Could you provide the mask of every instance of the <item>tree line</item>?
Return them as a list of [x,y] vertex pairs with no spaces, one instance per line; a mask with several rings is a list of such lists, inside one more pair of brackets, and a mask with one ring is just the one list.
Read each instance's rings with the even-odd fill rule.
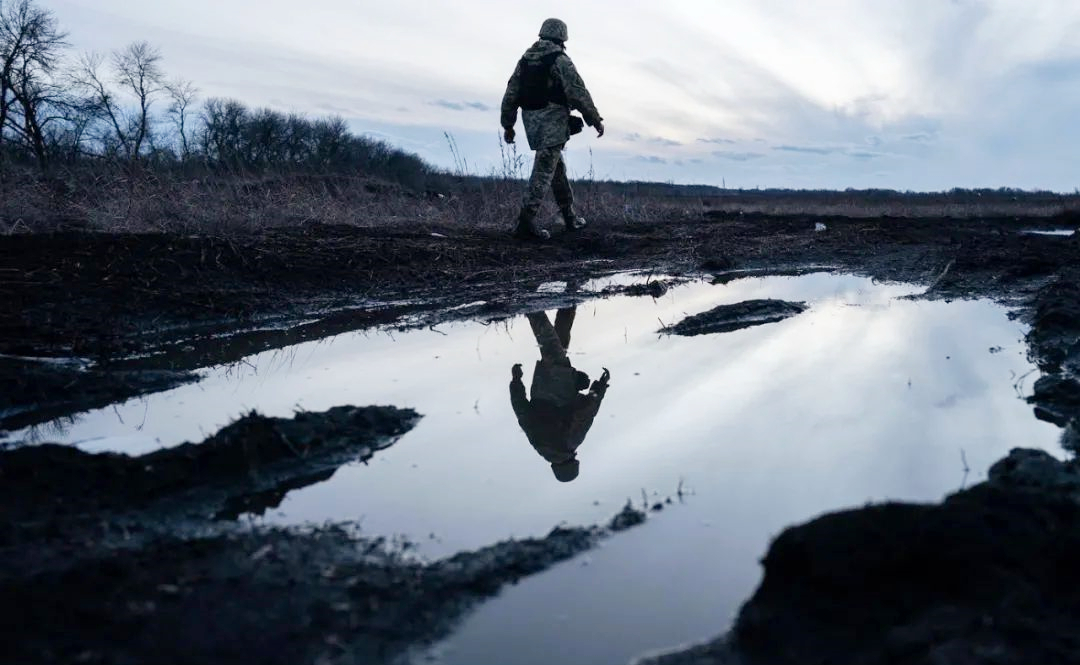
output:
[[0,0],[0,171],[16,163],[33,164],[46,173],[57,166],[101,161],[140,168],[189,168],[238,171],[292,170],[369,174],[419,189],[436,170],[418,157],[380,141],[353,134],[341,117],[314,118],[267,109],[253,109],[236,100],[215,98],[201,100],[193,81],[166,76],[160,50],[142,40],[109,53],[74,54],[55,15],[32,0]]

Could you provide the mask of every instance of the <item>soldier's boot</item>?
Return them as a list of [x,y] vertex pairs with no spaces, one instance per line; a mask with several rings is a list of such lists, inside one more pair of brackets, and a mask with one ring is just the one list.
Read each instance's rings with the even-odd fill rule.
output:
[[587,224],[586,220],[575,213],[572,207],[562,209],[562,216],[565,222],[566,230],[571,232],[583,229]]
[[547,230],[539,229],[534,222],[539,209],[527,207],[522,209],[517,221],[517,224],[513,232],[514,237],[521,239],[536,240],[546,240],[550,238],[550,234]]

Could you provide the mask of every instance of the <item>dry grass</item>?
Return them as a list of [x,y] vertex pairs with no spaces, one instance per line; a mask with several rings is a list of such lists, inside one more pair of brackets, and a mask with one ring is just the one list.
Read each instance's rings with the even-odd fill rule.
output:
[[[204,175],[196,177],[148,174],[133,176],[118,170],[99,174],[85,170],[44,180],[31,173],[8,173],[0,186],[0,234],[43,232],[69,228],[118,232],[164,232],[223,235],[251,232],[272,227],[301,227],[314,223],[378,227],[458,227],[483,230],[511,229],[518,213],[531,161],[511,151],[504,153],[502,172],[480,178],[468,173],[464,160],[459,160],[459,174],[448,177],[443,193],[418,193],[366,177],[334,175]],[[653,223],[701,218],[703,212],[861,217],[959,217],[1004,216],[1047,217],[1080,209],[1080,196],[1034,195],[1020,196],[892,195],[876,199],[860,193],[737,193],[715,197],[641,195],[629,187],[586,179],[575,184],[578,211],[589,220],[609,226],[627,223]],[[562,223],[549,195],[538,222],[545,227]]]

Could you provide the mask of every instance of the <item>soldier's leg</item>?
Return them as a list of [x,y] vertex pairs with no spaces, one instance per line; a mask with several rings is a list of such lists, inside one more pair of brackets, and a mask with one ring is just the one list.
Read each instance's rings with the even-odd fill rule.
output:
[[535,312],[527,315],[531,327],[541,352],[542,359],[549,362],[559,364],[570,364],[565,349],[561,343],[554,327],[545,312]]
[[560,151],[560,157],[553,174],[552,185],[554,196],[568,230],[576,230],[585,226],[585,220],[578,216],[574,209],[574,194],[568,178],[565,162]]
[[552,180],[557,165],[559,161],[561,146],[550,148],[544,148],[536,151],[531,176],[523,198],[522,209],[518,219],[518,224],[514,234],[521,236],[536,236],[545,237],[546,233],[537,228],[535,220],[540,208],[544,195]]
[[564,349],[569,349],[571,329],[576,315],[576,307],[571,307],[567,308],[560,308],[557,312],[554,324],[555,331]]

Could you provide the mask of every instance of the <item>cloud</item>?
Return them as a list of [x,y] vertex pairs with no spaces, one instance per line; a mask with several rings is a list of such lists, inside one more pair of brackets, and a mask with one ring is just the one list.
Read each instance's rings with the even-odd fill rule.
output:
[[668,163],[666,159],[656,156],[651,156],[637,155],[633,157],[634,161],[646,163],[651,164],[658,164],[662,165]]
[[840,151],[840,149],[831,147],[815,146],[782,145],[771,148],[776,151],[790,152],[811,154],[820,155],[826,155],[835,153]]
[[[606,22],[603,3],[573,3],[576,60],[620,143],[638,153],[663,155],[673,176],[703,180],[725,178],[753,185],[828,187],[880,184],[915,189],[945,189],[955,186],[1027,186],[1070,191],[1080,183],[1074,156],[1080,151],[1080,39],[1080,3],[1068,0],[911,0],[901,3],[849,0],[818,4],[797,0],[688,0],[658,7],[650,0],[627,0],[618,22]],[[234,97],[254,107],[270,104],[283,110],[317,114],[341,108],[356,131],[384,131],[443,166],[452,161],[441,141],[444,132],[470,137],[469,162],[499,164],[493,111],[520,50],[534,38],[538,18],[528,0],[502,0],[500,29],[460,50],[461,38],[471,39],[494,3],[432,3],[428,0],[398,0],[376,6],[351,0],[321,0],[319,13],[287,0],[187,0],[183,3],[132,3],[128,0],[51,0],[51,5],[76,50],[107,50],[138,37],[161,46],[168,73],[193,80],[207,97]],[[635,160],[619,150],[598,154],[598,170],[622,169],[619,177],[663,177],[667,171],[651,158]],[[673,160],[707,156],[699,168],[676,169]],[[454,67],[428,54],[455,52]],[[634,40],[647,33],[650,47],[643,52]],[[663,137],[687,137],[683,147]]]
[[722,151],[713,151],[713,156],[724,159],[740,162],[745,162],[758,159],[764,156],[762,153],[750,152]]
[[492,110],[491,107],[481,102],[456,102],[440,99],[429,103],[432,105],[456,111],[461,111],[474,110],[487,112]]
[[683,143],[662,137],[648,137],[636,132],[632,132],[624,135],[624,139],[629,142],[643,142],[666,147],[677,147],[682,146]]

